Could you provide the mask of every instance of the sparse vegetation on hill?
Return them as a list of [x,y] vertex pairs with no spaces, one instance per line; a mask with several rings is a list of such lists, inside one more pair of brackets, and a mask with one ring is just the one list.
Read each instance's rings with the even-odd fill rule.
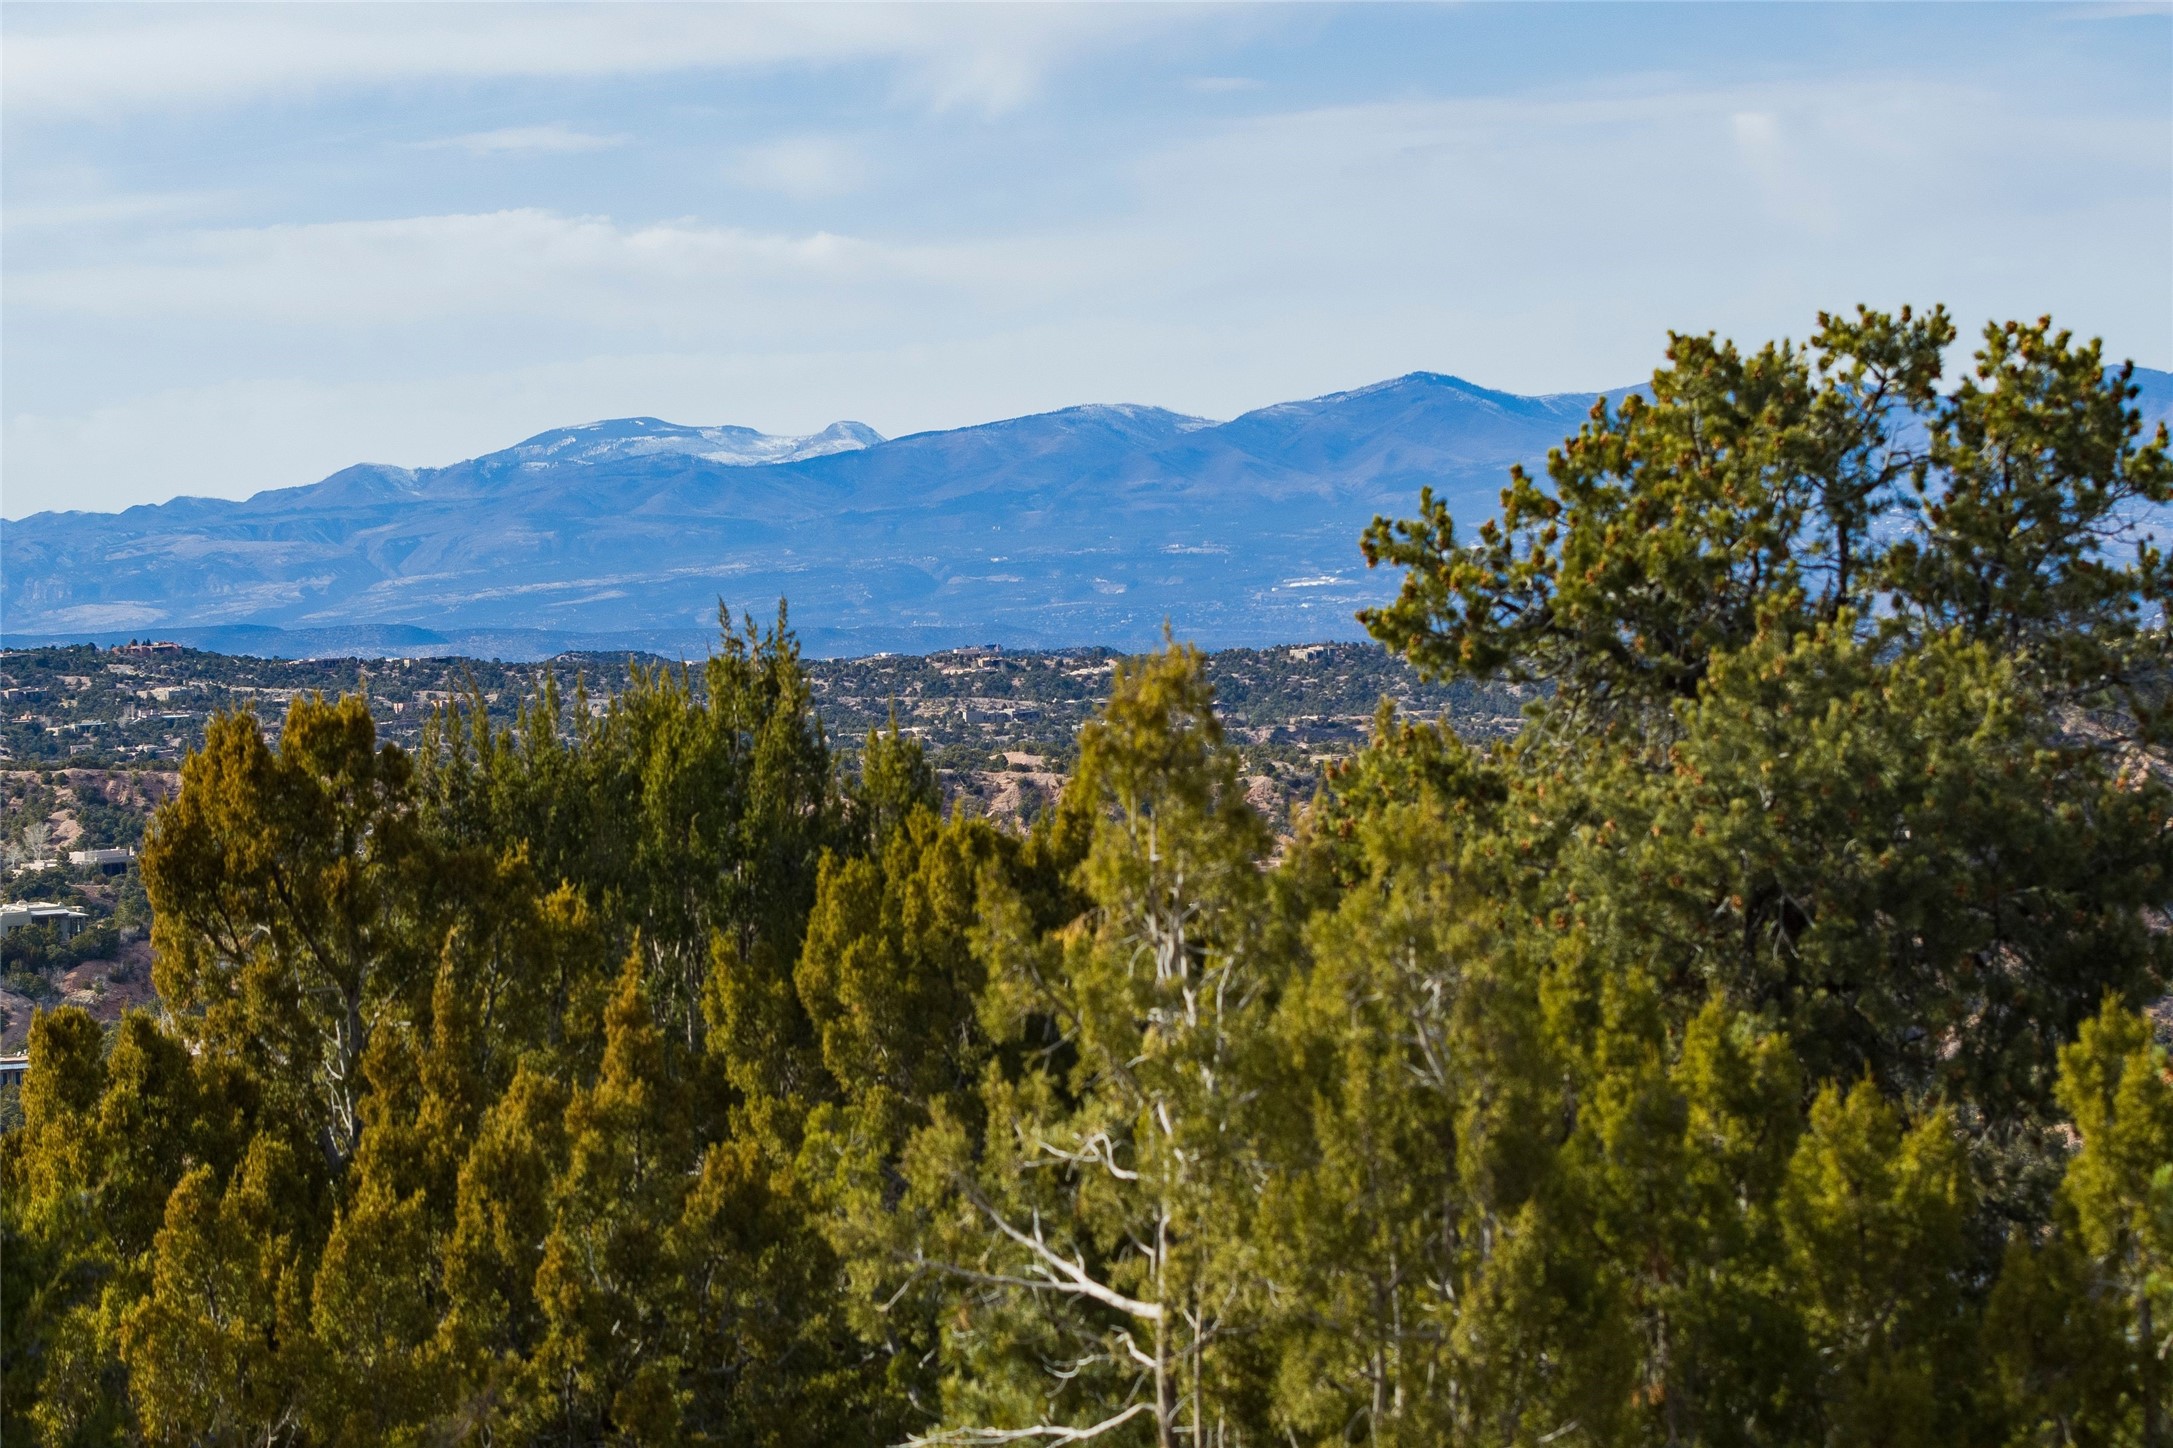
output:
[[[2173,1074],[2147,1008],[2173,985],[2165,558],[2125,536],[2129,509],[2173,500],[2166,434],[2145,438],[2097,353],[2042,325],[1993,328],[1961,388],[1936,390],[1952,327],[1907,313],[1825,321],[1807,349],[1676,338],[1650,397],[1599,411],[1475,533],[1432,504],[1367,536],[1405,586],[1368,624],[1424,674],[1276,837],[1258,750],[1311,750],[1280,654],[1092,659],[860,661],[822,685],[783,629],[730,631],[700,673],[634,666],[596,708],[546,675],[524,696],[456,700],[395,745],[364,696],[292,698],[274,740],[245,712],[215,716],[143,840],[161,1014],[40,1013],[17,1126],[0,1139],[4,1432],[48,1443],[1378,1444],[2163,1445],[2173,1428]],[[1035,715],[982,775],[1061,782],[1020,827],[944,798],[945,751],[991,749],[979,723],[1036,690]],[[1308,720],[1384,691],[1373,654],[1326,654]],[[1452,727],[1510,700],[1530,707],[1515,730]],[[836,747],[820,702],[881,724]]]

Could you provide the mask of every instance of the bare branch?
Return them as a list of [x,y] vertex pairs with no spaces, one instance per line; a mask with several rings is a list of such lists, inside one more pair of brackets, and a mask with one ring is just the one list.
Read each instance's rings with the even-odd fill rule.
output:
[[[1084,1296],[1131,1315],[1151,1321],[1162,1320],[1161,1305],[1130,1298],[1091,1278],[1081,1260],[1066,1259],[1050,1248],[1043,1237],[1037,1216],[1031,1236],[1007,1221],[970,1183],[961,1181],[962,1193],[1002,1234],[1031,1253],[1055,1278],[1039,1284],[1021,1280],[1016,1284]],[[945,1268],[972,1276],[967,1269]]]
[[995,1444],[1035,1440],[1059,1443],[1082,1442],[1114,1429],[1141,1413],[1150,1411],[1153,1405],[1147,1402],[1140,1402],[1097,1424],[1082,1428],[1043,1424],[1021,1429],[966,1428],[946,1430],[907,1439],[904,1448],[931,1448],[945,1444]]
[[1082,1149],[1076,1152],[1064,1150],[1045,1140],[1039,1140],[1037,1144],[1040,1150],[1050,1156],[1073,1165],[1091,1164],[1102,1166],[1113,1176],[1123,1181],[1136,1181],[1140,1179],[1139,1172],[1119,1167],[1114,1160],[1114,1144],[1106,1131],[1097,1131],[1082,1142]]

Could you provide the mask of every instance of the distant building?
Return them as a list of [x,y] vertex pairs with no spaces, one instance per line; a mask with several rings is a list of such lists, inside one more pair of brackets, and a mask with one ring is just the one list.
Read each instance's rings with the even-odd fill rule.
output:
[[136,852],[133,848],[97,848],[70,852],[69,863],[79,866],[97,866],[108,875],[123,873],[136,858]]
[[21,926],[52,925],[61,940],[71,938],[83,929],[88,918],[83,910],[50,902],[16,902],[0,905],[0,939]]
[[184,651],[184,646],[177,642],[167,641],[143,641],[117,646],[111,651],[120,653],[140,655],[178,654]]
[[29,1060],[27,1053],[16,1055],[0,1055],[0,1085],[19,1083],[26,1077]]

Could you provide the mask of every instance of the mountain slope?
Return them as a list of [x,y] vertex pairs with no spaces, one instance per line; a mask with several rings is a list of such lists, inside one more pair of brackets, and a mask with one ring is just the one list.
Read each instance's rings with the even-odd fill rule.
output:
[[[1354,609],[1391,595],[1395,579],[1365,571],[1356,538],[1375,514],[1407,515],[1428,484],[1461,519],[1490,515],[1508,465],[1538,460],[1584,419],[1594,395],[1514,396],[1438,374],[1418,373],[1369,387],[1261,409],[1222,424],[1144,406],[1092,406],[886,440],[855,422],[796,438],[635,418],[560,429],[446,468],[350,467],[318,483],[233,501],[182,499],[114,514],[48,513],[4,526],[6,641],[150,635],[257,652],[431,652],[453,647],[511,657],[577,646],[701,650],[719,603],[765,615],[785,596],[810,650],[835,654],[974,643],[1146,645],[1169,623],[1181,634],[1216,646],[1355,636]],[[2173,403],[2173,376],[2138,373],[2153,414]]]

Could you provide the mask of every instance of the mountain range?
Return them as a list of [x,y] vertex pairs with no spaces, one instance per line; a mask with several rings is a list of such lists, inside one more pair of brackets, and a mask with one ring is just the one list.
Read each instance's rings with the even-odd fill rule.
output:
[[[1366,571],[1357,538],[1374,515],[1409,516],[1424,485],[1472,523],[1493,513],[1509,465],[1535,462],[1582,421],[1598,394],[1511,395],[1441,374],[1420,373],[1217,422],[1141,405],[1097,405],[891,439],[850,421],[801,438],[632,418],[559,429],[445,468],[356,465],[308,486],[267,491],[242,501],[184,498],[109,514],[51,512],[0,525],[0,636],[7,644],[158,637],[225,651],[279,656],[459,653],[517,659],[581,648],[643,648],[698,657],[715,635],[717,604],[767,619],[783,597],[802,642],[815,655],[919,652],[967,644],[1146,646],[1164,627],[1211,647],[1360,637],[1353,611],[1393,595],[1396,578]],[[2173,415],[2173,374],[2137,370],[2147,419]]]

